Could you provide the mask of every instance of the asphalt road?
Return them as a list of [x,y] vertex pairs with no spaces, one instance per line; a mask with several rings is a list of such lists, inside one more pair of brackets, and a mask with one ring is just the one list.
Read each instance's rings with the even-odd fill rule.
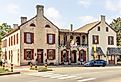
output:
[[87,68],[83,67],[61,67],[57,68],[57,67],[55,68],[51,68],[55,71],[47,72],[37,72],[27,73],[23,73],[19,75],[14,75],[0,76],[0,82],[121,82],[121,67],[85,67]]

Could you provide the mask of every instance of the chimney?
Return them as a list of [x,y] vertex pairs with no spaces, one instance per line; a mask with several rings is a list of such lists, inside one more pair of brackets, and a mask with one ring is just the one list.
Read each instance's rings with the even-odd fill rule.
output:
[[105,16],[103,15],[101,15],[101,21],[105,22]]
[[70,24],[71,30],[72,32],[73,30],[73,24]]
[[18,24],[13,24],[13,28],[16,29],[14,28],[18,28]]
[[36,6],[37,10],[37,16],[39,17],[43,16],[44,12],[44,6],[42,5],[38,5]]
[[25,23],[27,21],[27,17],[21,17],[21,24]]

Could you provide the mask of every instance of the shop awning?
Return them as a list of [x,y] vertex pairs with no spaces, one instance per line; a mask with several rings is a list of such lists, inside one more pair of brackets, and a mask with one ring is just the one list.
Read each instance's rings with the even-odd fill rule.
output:
[[121,48],[116,48],[108,47],[107,50],[107,55],[121,55]]
[[[97,55],[104,55],[103,51],[102,51],[101,47],[96,47],[96,51]],[[94,47],[92,47],[91,55],[94,55]]]

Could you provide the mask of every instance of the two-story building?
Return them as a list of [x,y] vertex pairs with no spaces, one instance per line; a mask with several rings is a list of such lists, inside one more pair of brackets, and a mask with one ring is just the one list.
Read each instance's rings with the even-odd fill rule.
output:
[[27,17],[21,17],[21,24],[22,25],[18,26],[15,24],[14,23],[15,29],[8,34],[2,39],[3,43],[2,51],[5,56],[5,58],[9,64],[12,63],[16,65],[19,65],[28,64],[28,62],[36,63],[37,61],[40,64],[47,63],[45,62],[51,63],[58,64],[58,40],[59,28],[56,26],[44,16],[44,6],[40,5],[37,5],[36,7],[37,11],[37,15],[32,18],[29,20],[27,20]]
[[29,63],[29,62],[40,64],[46,64],[44,63],[53,64],[81,64],[84,62],[89,61],[89,60],[98,58],[99,59],[104,59],[108,61],[108,62],[112,64],[116,64],[117,62],[117,54],[113,53],[112,55],[112,50],[115,51],[116,49],[116,32],[107,24],[105,20],[105,16],[101,16],[101,21],[99,21],[92,23],[86,25],[78,29],[73,31],[72,28],[73,27],[71,24],[71,30],[65,29],[60,29],[56,26],[49,20],[44,16],[44,6],[40,5],[37,5],[36,7],[37,11],[37,15],[32,18],[29,20],[27,20],[27,17],[21,17],[21,25],[14,24],[14,28],[16,28],[13,30],[2,39],[2,54],[4,55],[5,59],[9,65],[10,64],[12,63],[15,65],[24,65]]
[[[116,33],[113,28],[108,25],[105,20],[105,16],[101,15],[101,21],[94,22],[86,25],[74,31],[77,32],[84,32],[88,34],[88,46],[89,52],[88,50],[89,54],[89,60],[96,59],[101,59],[108,60],[106,61],[110,64],[117,64],[117,55],[119,55],[118,51],[114,51],[117,49],[116,41],[117,43],[116,38]],[[116,53],[113,53],[114,52]]]

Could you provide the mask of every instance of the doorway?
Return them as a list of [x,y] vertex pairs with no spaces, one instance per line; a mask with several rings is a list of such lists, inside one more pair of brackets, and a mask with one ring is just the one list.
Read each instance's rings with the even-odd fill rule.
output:
[[43,49],[37,49],[37,62],[38,64],[42,64],[43,62]]
[[78,51],[74,50],[73,50],[71,54],[71,63],[76,63],[76,52]]

